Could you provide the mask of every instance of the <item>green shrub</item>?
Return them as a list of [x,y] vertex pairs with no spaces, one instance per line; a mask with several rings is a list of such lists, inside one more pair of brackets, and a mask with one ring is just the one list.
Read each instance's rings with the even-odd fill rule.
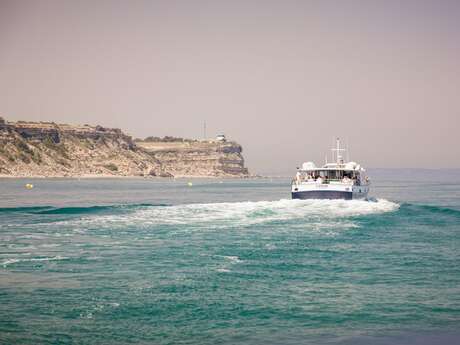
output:
[[33,153],[32,157],[31,157],[34,162],[38,164],[39,164],[43,161],[42,160],[41,156],[39,152],[35,150]]
[[105,167],[105,168],[111,171],[118,171],[118,167],[115,164],[111,163],[103,166]]
[[21,153],[20,152],[19,157],[24,163],[29,164],[31,161],[29,157],[23,153]]
[[60,154],[63,158],[68,159],[70,159],[68,152],[64,144],[62,143],[55,143],[52,139],[52,138],[48,136],[44,139],[43,143],[46,147],[55,151]]
[[50,136],[48,136],[43,140],[43,144],[47,147],[51,149],[55,149],[54,148],[56,144],[52,139]]
[[95,147],[93,143],[88,139],[82,139],[81,141],[82,145],[91,150],[93,150]]
[[68,152],[64,144],[60,143],[55,145],[56,148],[55,148],[58,153],[61,154],[62,157],[66,159],[70,159]]
[[16,140],[15,138],[15,144],[16,146],[22,153],[32,155],[33,153],[33,151],[29,148],[28,144],[21,139],[17,138]]

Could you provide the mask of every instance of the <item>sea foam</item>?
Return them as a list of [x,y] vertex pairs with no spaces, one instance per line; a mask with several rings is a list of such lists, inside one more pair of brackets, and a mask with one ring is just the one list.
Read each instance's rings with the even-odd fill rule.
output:
[[49,261],[53,261],[70,259],[67,257],[61,256],[57,255],[59,256],[49,257],[34,258],[30,258],[22,259],[24,258],[18,259],[17,258],[11,259],[5,260],[5,261],[0,264],[5,267],[9,265],[21,262],[32,262]]
[[[343,226],[351,217],[364,215],[379,214],[394,211],[399,208],[399,204],[383,199],[379,199],[375,201],[347,200],[298,200],[282,199],[277,201],[237,202],[175,205],[169,206],[140,207],[131,213],[91,216],[78,220],[78,222],[92,223],[101,227],[122,228],[131,225],[139,227],[150,227],[158,225],[169,225],[176,226],[187,225],[191,226],[220,228],[225,227],[257,225],[272,222],[300,222],[307,223],[313,226],[335,226],[338,221]],[[354,226],[352,221],[348,221],[350,227]]]

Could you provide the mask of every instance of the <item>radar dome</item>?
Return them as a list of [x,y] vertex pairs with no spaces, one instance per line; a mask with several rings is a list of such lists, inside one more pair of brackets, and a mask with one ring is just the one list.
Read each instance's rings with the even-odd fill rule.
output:
[[355,162],[349,162],[345,165],[345,169],[350,170],[355,170],[357,166],[357,163]]
[[316,167],[314,163],[312,162],[304,162],[302,165],[302,170],[311,170],[316,169]]

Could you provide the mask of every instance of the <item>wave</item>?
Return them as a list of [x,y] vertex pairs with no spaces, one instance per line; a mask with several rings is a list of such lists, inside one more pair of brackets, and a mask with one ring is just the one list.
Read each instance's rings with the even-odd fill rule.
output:
[[3,213],[33,213],[54,208],[51,206],[38,206],[34,207],[14,207],[0,208],[0,214]]
[[457,216],[455,217],[460,217],[460,210],[446,207],[435,206],[429,205],[411,205],[413,206],[417,206],[422,209],[430,212],[448,215]]
[[57,255],[59,256],[50,257],[32,258],[11,259],[6,260],[0,264],[4,267],[5,267],[9,265],[21,262],[28,262],[53,261],[70,259],[67,257],[61,256]]
[[423,204],[409,203],[402,203],[400,208],[402,212],[408,216],[413,216],[424,215],[436,217],[448,217],[460,218],[460,209],[452,208],[444,206],[427,205]]
[[130,204],[108,205],[99,205],[84,207],[60,207],[46,206],[26,207],[22,207],[0,208],[0,213],[18,213],[41,214],[70,215],[75,214],[86,214],[106,212],[125,210],[131,210],[144,207],[169,206],[166,204],[157,204],[141,203],[139,204]]

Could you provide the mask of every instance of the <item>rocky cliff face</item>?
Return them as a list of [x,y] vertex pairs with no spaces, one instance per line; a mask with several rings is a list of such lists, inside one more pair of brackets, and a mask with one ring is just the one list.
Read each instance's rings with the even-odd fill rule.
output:
[[215,142],[217,141],[205,142],[192,141],[184,142],[149,142],[141,141],[136,144],[145,150],[152,157],[156,160],[161,162],[164,169],[175,176],[248,176],[248,171],[244,166],[244,159],[242,155],[242,147],[238,144],[234,142]]
[[78,176],[158,176],[166,177],[179,176],[246,176],[247,172],[241,152],[241,146],[235,143],[205,143],[194,141],[183,143],[158,142],[150,143],[141,141],[136,143],[119,129],[85,125],[81,126],[40,122],[7,122],[0,118],[0,175],[24,177],[36,176],[45,177]]

